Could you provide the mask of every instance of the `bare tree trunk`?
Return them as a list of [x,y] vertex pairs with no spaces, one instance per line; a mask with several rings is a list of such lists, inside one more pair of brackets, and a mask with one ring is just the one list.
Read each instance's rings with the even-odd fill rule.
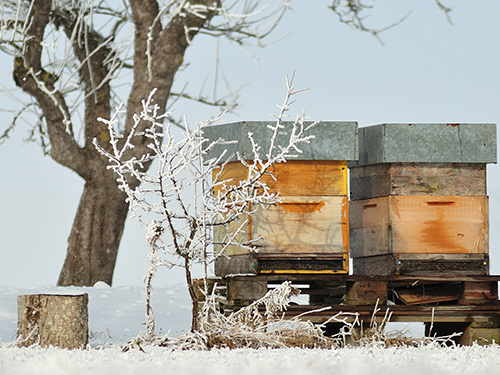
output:
[[59,277],[58,285],[63,286],[73,285],[78,286],[91,286],[100,281],[112,284],[113,273],[119,245],[123,232],[129,204],[125,202],[126,195],[116,187],[116,182],[113,180],[107,183],[86,183],[82,195],[68,241],[68,248],[65,262]]
[[[111,43],[88,23],[79,18],[78,12],[54,10],[51,0],[32,0],[26,20],[24,47],[18,50],[23,53],[15,58],[13,76],[16,83],[37,102],[42,110],[50,143],[50,154],[55,161],[79,174],[86,182],[68,242],[68,248],[65,262],[57,285],[72,285],[89,286],[100,280],[111,285],[119,245],[128,211],[128,205],[125,201],[126,195],[118,190],[115,179],[106,172],[106,162],[96,151],[92,141],[97,138],[104,148],[110,148],[104,124],[96,120],[100,117],[111,118],[111,81],[110,61],[115,58]],[[134,114],[142,110],[142,100],[148,96],[153,87],[158,87],[156,98],[163,112],[168,99],[175,75],[182,63],[185,52],[189,45],[188,41],[195,37],[201,27],[215,15],[215,10],[211,10],[202,16],[189,12],[175,15],[164,28],[159,20],[161,15],[158,0],[129,0],[135,26],[134,47],[134,79],[127,107],[128,114],[125,126],[128,131],[134,124]],[[44,69],[43,59],[45,28],[51,24],[64,31],[80,64],[77,70],[85,94],[84,145],[78,143],[73,133],[72,109],[68,108],[65,93],[58,91],[56,83],[58,77]],[[136,144],[131,152],[139,157],[147,151],[148,138],[140,144]],[[197,4],[212,7],[214,0],[196,0]],[[149,73],[147,49],[149,41],[152,64]]]

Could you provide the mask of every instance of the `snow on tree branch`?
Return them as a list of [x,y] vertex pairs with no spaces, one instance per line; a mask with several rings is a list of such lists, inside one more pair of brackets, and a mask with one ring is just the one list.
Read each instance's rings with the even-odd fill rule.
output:
[[[305,114],[298,116],[294,121],[284,124],[292,97],[303,91],[295,91],[291,81],[287,80],[287,93],[273,124],[269,125],[273,135],[269,149],[263,152],[251,134],[248,135],[253,146],[253,161],[247,162],[241,155],[237,155],[238,160],[249,170],[248,177],[241,181],[221,180],[225,166],[234,156],[223,152],[215,157],[209,157],[208,153],[217,145],[229,144],[231,140],[219,139],[210,143],[204,136],[204,129],[220,119],[219,118],[191,127],[187,121],[183,130],[173,126],[166,120],[170,113],[159,113],[160,106],[154,102],[155,89],[143,103],[143,110],[134,116],[134,125],[128,134],[122,134],[116,129],[124,111],[120,106],[110,119],[98,119],[108,126],[111,148],[102,145],[94,138],[94,144],[98,151],[108,158],[109,168],[116,172],[119,188],[126,193],[132,215],[148,230],[146,237],[147,243],[151,248],[149,269],[146,276],[148,296],[151,290],[151,282],[159,266],[182,267],[186,272],[186,279],[193,303],[193,331],[197,326],[198,303],[194,295],[192,271],[193,264],[202,264],[207,278],[209,272],[208,268],[219,254],[214,253],[214,245],[221,245],[223,249],[231,244],[255,252],[255,242],[262,239],[244,240],[241,235],[245,221],[260,206],[273,205],[280,201],[278,194],[272,192],[260,178],[265,174],[271,174],[270,168],[273,164],[283,162],[301,152],[300,146],[309,142],[314,137],[309,132],[318,122],[305,123]],[[139,157],[131,156],[130,150],[134,147],[134,140],[138,137],[149,139],[147,146],[149,152]],[[214,239],[213,230],[216,226],[227,225],[233,222],[237,223],[235,231],[220,239]],[[154,334],[152,311],[148,303],[149,333]],[[287,142],[277,142],[278,135],[282,135],[286,126]],[[153,162],[152,172],[146,172],[144,166]]]
[[[133,6],[141,6],[140,2],[127,1],[111,3],[88,0],[55,0],[43,2],[48,9],[48,17],[42,31],[42,38],[34,37],[28,32],[37,21],[32,12],[38,1],[1,0],[2,13],[0,20],[0,50],[16,58],[25,57],[28,44],[36,45],[41,53],[40,60],[43,70],[36,67],[31,75],[35,76],[40,89],[54,98],[54,92],[63,97],[68,110],[63,112],[65,126],[70,133],[71,122],[80,124],[89,102],[99,102],[108,97],[102,93],[108,91],[112,107],[123,101],[119,90],[113,90],[124,82],[130,82],[129,71],[133,69],[139,43],[134,40],[135,31],[145,28],[144,51],[144,67],[150,80],[154,79],[153,60],[158,58],[158,49],[164,49],[166,45],[172,45],[172,41],[166,43],[159,38],[160,34],[182,39],[177,30],[178,24],[185,30],[183,43],[189,43],[198,32],[209,30],[214,37],[224,36],[232,39],[235,34],[239,40],[263,39],[279,20],[275,15],[279,8],[287,8],[286,3],[279,0],[234,0],[228,1],[208,0],[190,1],[184,0],[154,1],[158,10],[150,14],[144,14],[143,25],[133,17]],[[218,98],[208,101],[201,95],[181,95],[205,103],[232,104]],[[75,129],[74,135],[92,133],[90,139],[101,130]],[[51,140],[41,132],[42,141],[48,144]],[[21,107],[27,107],[31,103],[25,99]],[[37,115],[44,110],[35,105]],[[31,62],[27,62],[26,69],[33,68]],[[103,67],[100,72],[96,73],[96,67]],[[77,140],[81,144],[85,142],[86,138]],[[114,84],[111,90],[106,86]]]

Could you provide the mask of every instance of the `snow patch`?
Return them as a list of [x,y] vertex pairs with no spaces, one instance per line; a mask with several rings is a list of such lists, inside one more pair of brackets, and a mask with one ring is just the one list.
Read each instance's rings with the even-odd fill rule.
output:
[[[171,351],[158,347],[143,347],[145,352],[134,350],[124,353],[118,343],[125,343],[144,329],[145,314],[144,307],[145,292],[143,287],[129,286],[116,288],[69,288],[47,287],[25,289],[0,286],[0,375],[46,375],[61,374],[84,375],[106,375],[110,374],[133,375],[140,373],[151,375],[191,375],[231,375],[235,373],[239,375],[274,375],[278,374],[299,375],[331,374],[340,375],[368,374],[373,375],[458,375],[467,374],[498,375],[500,367],[500,345],[440,348],[434,347],[408,348],[387,348],[373,347],[324,350],[295,349],[217,350],[199,352],[191,351]],[[15,339],[17,320],[17,295],[50,292],[64,294],[76,292],[89,294],[89,306],[91,345],[88,350],[64,350],[53,348],[15,348],[11,342]],[[157,314],[157,331],[167,332],[171,330],[170,336],[176,336],[189,329],[190,322],[189,299],[185,286],[181,285],[155,286],[153,306]]]

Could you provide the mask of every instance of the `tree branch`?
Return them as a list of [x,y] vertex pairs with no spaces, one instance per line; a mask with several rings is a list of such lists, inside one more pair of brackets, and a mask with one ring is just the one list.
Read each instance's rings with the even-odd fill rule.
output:
[[62,27],[69,40],[72,41],[72,47],[74,52],[81,64],[78,70],[78,72],[84,84],[85,106],[85,114],[84,118],[85,126],[85,143],[84,148],[94,151],[92,140],[96,137],[104,141],[108,139],[107,130],[97,119],[100,117],[109,118],[111,113],[110,104],[111,94],[110,83],[111,75],[107,62],[110,58],[113,52],[108,45],[109,40],[105,39],[80,17],[72,14],[68,10],[54,11],[53,20],[55,27]]
[[[148,38],[152,38],[156,39],[161,31],[161,23],[155,21],[160,11],[156,0],[130,0],[130,6],[132,10],[134,25],[135,25],[134,62],[134,80],[144,80],[146,76],[147,57],[146,53]],[[153,29],[150,28],[155,24]]]
[[47,130],[51,145],[50,155],[57,162],[73,170],[85,179],[87,168],[83,152],[74,139],[69,111],[62,94],[53,87],[57,77],[42,69],[42,45],[45,29],[50,20],[52,1],[34,0],[31,5],[27,18],[28,25],[25,35],[25,45],[21,56],[15,57],[13,76],[17,85],[37,100],[42,110],[47,123]]
[[[216,14],[218,0],[197,0],[195,4],[187,3],[188,7],[204,10],[197,13],[183,8],[178,10],[176,14],[171,16],[167,25],[163,29],[159,20],[161,11],[156,1],[130,0],[135,25],[134,82],[127,105],[127,115],[126,132],[130,131],[133,124],[133,115],[142,109],[142,99],[148,96],[153,87],[157,87],[156,100],[160,107],[159,111],[163,112],[169,97],[175,74],[183,62],[185,52],[190,42],[198,32],[200,28]],[[144,152],[140,147],[133,151],[139,155]],[[146,139],[141,139],[142,147],[146,145]],[[150,56],[150,64],[147,57]]]
[[450,13],[452,12],[453,8],[454,7],[448,7],[443,4],[442,4],[440,0],[435,0],[436,4],[438,7],[444,14],[448,22],[452,25],[454,25],[451,18]]
[[380,36],[381,33],[395,27],[400,24],[410,16],[411,12],[409,12],[399,20],[390,25],[380,29],[376,29],[371,27],[366,26],[364,21],[368,17],[363,14],[367,9],[371,9],[373,6],[364,4],[362,0],[333,0],[331,5],[329,7],[338,17],[340,22],[345,24],[354,29],[357,30],[369,33],[377,39],[382,45],[384,44]]

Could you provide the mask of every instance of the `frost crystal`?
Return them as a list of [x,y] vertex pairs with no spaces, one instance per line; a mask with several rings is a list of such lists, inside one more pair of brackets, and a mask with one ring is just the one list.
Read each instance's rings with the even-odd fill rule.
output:
[[[237,246],[250,251],[256,251],[256,246],[263,238],[249,239],[242,235],[249,218],[259,206],[270,206],[280,201],[279,195],[271,191],[260,179],[265,174],[269,174],[273,164],[282,162],[299,152],[301,144],[308,143],[313,136],[307,133],[317,122],[305,126],[305,115],[299,116],[290,125],[288,142],[277,147],[278,135],[282,132],[291,97],[303,91],[295,91],[287,78],[287,95],[274,122],[270,127],[272,134],[269,148],[263,151],[251,134],[247,135],[253,147],[253,160],[249,162],[240,156],[239,160],[248,170],[248,177],[240,181],[234,181],[223,178],[227,163],[234,157],[224,152],[216,158],[208,158],[208,152],[216,145],[228,143],[224,138],[211,142],[203,136],[204,128],[220,119],[198,124],[193,128],[187,123],[182,131],[165,121],[170,113],[159,113],[159,106],[154,103],[155,89],[143,103],[143,110],[134,116],[134,125],[128,134],[119,134],[115,125],[124,110],[120,106],[110,120],[99,119],[108,126],[112,148],[107,151],[94,139],[94,146],[109,159],[109,167],[117,174],[118,187],[127,194],[132,216],[147,228],[146,243],[152,248],[149,257],[150,266],[145,277],[147,289],[147,324],[149,336],[154,336],[154,319],[151,306],[152,281],[159,266],[184,268],[193,307],[192,330],[198,330],[198,313],[200,309],[196,295],[192,273],[194,265],[201,264],[206,281],[215,259],[223,254],[227,246]],[[146,139],[149,152],[139,157],[131,157],[127,151],[134,148],[135,142]],[[234,229],[222,238],[214,238],[214,227],[227,226],[234,223]],[[145,166],[153,162],[152,172],[146,172]],[[274,295],[278,302],[284,296]]]

